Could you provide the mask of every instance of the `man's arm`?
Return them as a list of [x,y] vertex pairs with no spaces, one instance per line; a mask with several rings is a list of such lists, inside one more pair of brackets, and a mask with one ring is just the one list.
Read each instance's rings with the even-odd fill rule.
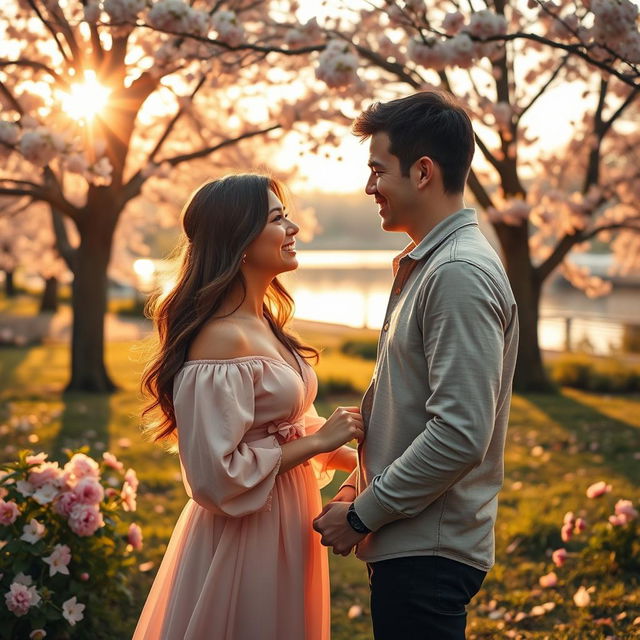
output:
[[428,379],[430,394],[426,402],[427,422],[425,428],[398,459],[381,472],[355,500],[355,510],[366,526],[373,531],[397,519],[413,517],[422,511],[483,460],[492,436],[502,375],[504,332],[508,323],[498,285],[480,268],[469,263],[458,261],[442,264],[430,278],[420,302],[424,352],[429,373]]

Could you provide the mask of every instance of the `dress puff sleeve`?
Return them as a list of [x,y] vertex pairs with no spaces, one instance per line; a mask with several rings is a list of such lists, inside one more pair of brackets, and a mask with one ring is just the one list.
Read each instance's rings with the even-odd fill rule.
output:
[[282,451],[274,434],[251,442],[242,442],[243,437],[254,421],[254,372],[251,363],[191,363],[180,371],[174,382],[174,404],[178,427],[178,447],[187,493],[201,506],[216,513],[231,517],[240,517],[253,513],[270,509],[272,492],[281,461]]
[[[311,464],[317,480],[319,488],[323,488],[333,480],[334,474],[334,470],[328,468],[335,451],[319,454],[310,459]],[[314,405],[312,405],[304,416],[305,434],[310,435],[318,431],[325,423],[326,419],[319,416]]]

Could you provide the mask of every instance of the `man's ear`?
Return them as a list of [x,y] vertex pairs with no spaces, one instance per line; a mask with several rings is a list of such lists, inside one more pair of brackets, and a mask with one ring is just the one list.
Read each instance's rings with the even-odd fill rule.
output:
[[430,185],[433,180],[435,167],[433,160],[427,156],[422,156],[416,161],[415,165],[418,189],[423,189]]

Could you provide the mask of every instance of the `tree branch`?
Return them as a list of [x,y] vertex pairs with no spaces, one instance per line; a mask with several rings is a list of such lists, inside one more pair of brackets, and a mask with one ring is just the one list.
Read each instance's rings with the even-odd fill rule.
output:
[[640,233],[640,227],[628,223],[635,222],[640,222],[640,216],[638,216],[619,223],[606,224],[584,232],[579,231],[573,234],[566,234],[560,241],[550,256],[534,270],[541,282],[549,276],[561,263],[572,248],[577,244],[587,241],[604,232],[609,231],[625,229],[632,230]]
[[[225,140],[216,145],[209,147],[190,153],[177,156],[159,161],[158,164],[167,163],[174,167],[181,163],[206,156],[228,146],[235,144],[243,140],[270,132],[278,129],[283,126],[279,124],[259,130],[245,133],[235,138]],[[138,170],[123,187],[121,191],[121,202],[123,206],[132,199],[140,194],[143,185],[149,177],[142,174],[142,170]]]
[[57,83],[65,87],[68,87],[68,83],[54,70],[43,63],[37,61],[22,59],[17,60],[0,60],[0,68],[11,66],[19,66],[28,67],[45,72],[55,79]]
[[569,59],[569,55],[566,55],[561,62],[548,79],[536,94],[524,108],[522,108],[517,116],[516,120],[518,123],[524,115],[544,93],[556,78],[561,70],[567,63]]
[[58,34],[49,22],[45,18],[38,8],[33,0],[26,0],[46,28],[50,33],[54,40],[61,54],[64,59],[68,64],[73,64],[63,47],[62,44],[58,38]]
[[[180,118],[186,110],[183,108],[179,108],[177,112],[168,124],[165,130],[147,159],[149,162],[153,162],[154,158],[168,137]],[[197,93],[204,84],[206,80],[207,76],[204,74],[192,92],[189,99],[192,101]]]

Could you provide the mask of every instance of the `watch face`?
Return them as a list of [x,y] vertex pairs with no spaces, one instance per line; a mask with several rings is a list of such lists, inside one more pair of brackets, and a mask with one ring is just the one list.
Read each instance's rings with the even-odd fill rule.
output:
[[366,528],[357,515],[352,509],[347,512],[347,519],[352,528],[359,533],[366,533]]

